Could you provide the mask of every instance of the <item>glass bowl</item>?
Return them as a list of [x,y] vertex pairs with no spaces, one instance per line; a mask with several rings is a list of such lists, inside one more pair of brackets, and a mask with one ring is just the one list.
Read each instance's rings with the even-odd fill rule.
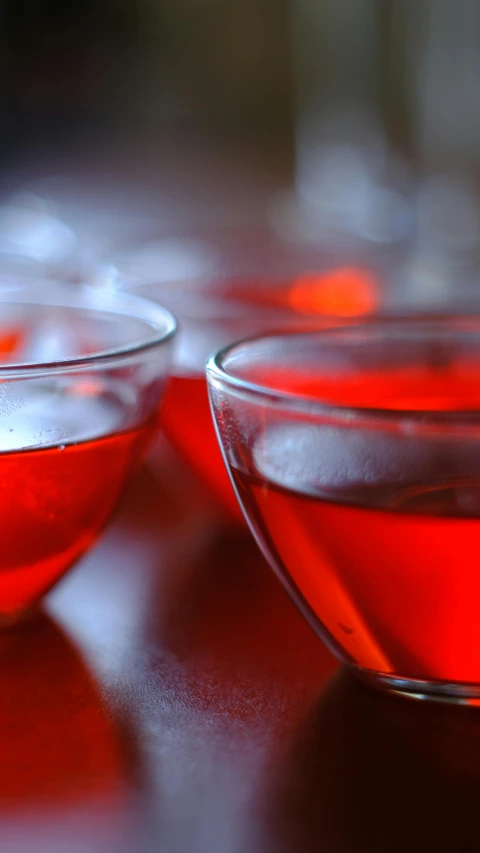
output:
[[210,359],[207,374],[218,434],[237,496],[258,543],[302,612],[339,658],[374,684],[411,695],[477,701],[480,696],[480,587],[477,560],[480,535],[480,317],[449,317],[380,320],[319,332],[262,337],[231,346]]
[[276,268],[267,277],[266,268],[257,276],[220,275],[174,283],[128,282],[122,284],[131,291],[168,307],[180,321],[169,380],[162,409],[162,424],[170,440],[184,458],[207,485],[219,504],[231,517],[241,521],[242,517],[222,460],[212,421],[205,378],[205,366],[209,356],[223,346],[250,335],[283,329],[320,328],[352,322],[353,317],[374,312],[380,298],[378,277],[371,269],[353,265],[346,267],[327,267],[323,270],[294,272],[286,269],[282,278]]
[[132,471],[137,467],[156,430],[160,398],[168,371],[168,355],[176,324],[170,312],[128,295],[98,293],[85,288],[47,281],[22,284],[0,281],[0,521],[2,548],[0,558],[0,626],[16,621],[37,602],[96,539],[109,518]]

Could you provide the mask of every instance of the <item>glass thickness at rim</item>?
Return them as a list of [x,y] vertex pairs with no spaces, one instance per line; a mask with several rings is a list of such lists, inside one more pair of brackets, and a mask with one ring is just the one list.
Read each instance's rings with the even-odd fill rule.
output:
[[[293,356],[296,343],[304,346],[306,351],[309,342],[313,347],[315,342],[336,347],[339,352],[348,352],[349,346],[361,344],[366,349],[375,342],[414,344],[421,342],[458,345],[473,342],[478,349],[480,363],[480,312],[457,314],[431,314],[392,316],[375,316],[343,326],[301,331],[280,331],[265,335],[251,336],[223,347],[209,358],[206,367],[207,377],[211,383],[245,399],[261,400],[264,405],[274,408],[279,407],[311,417],[319,416],[356,425],[406,425],[447,427],[453,425],[469,427],[459,419],[465,412],[401,408],[392,409],[377,407],[338,404],[312,395],[281,389],[272,384],[253,381],[235,373],[235,362],[239,363],[243,355],[245,369],[256,357],[260,362],[261,349],[268,347],[273,367],[275,347],[282,345],[281,353],[283,361],[290,348]],[[471,413],[480,421],[480,407]]]
[[127,293],[102,291],[90,285],[73,285],[69,283],[49,280],[33,280],[26,282],[0,280],[0,305],[7,304],[12,307],[65,309],[96,315],[113,316],[120,321],[122,317],[139,320],[151,331],[139,340],[81,355],[46,362],[34,361],[0,363],[0,377],[11,378],[23,378],[48,372],[60,372],[98,366],[109,366],[131,359],[168,342],[173,336],[177,328],[177,321],[173,314],[165,308],[146,299]]

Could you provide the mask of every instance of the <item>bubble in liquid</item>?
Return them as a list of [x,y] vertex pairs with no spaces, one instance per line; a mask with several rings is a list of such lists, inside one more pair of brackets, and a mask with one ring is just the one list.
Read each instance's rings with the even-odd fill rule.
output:
[[27,393],[25,383],[13,382],[0,382],[0,417],[5,417],[10,415],[25,405],[26,397]]

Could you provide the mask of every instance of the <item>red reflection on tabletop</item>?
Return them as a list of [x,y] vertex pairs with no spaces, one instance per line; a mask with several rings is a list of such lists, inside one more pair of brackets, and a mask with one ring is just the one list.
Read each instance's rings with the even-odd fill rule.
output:
[[0,636],[0,679],[2,700],[0,704],[0,757],[3,771],[0,777],[0,809],[21,806],[74,802],[81,798],[103,795],[117,790],[122,776],[121,759],[113,728],[93,679],[77,651],[57,626],[47,617],[40,615],[30,623]]

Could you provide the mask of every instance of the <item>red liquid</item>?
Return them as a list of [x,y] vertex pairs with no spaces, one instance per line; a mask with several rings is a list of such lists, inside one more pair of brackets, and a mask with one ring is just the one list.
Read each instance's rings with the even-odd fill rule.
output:
[[[82,382],[61,391],[46,392],[46,400],[24,401],[24,405],[36,410],[27,417],[20,405],[0,434],[0,447],[14,444],[18,434],[21,443],[41,439],[50,446],[0,452],[0,622],[9,623],[46,592],[94,541],[107,521],[121,493],[127,478],[143,452],[152,434],[153,423],[134,429],[115,429],[124,419],[121,401],[98,389],[98,396],[94,396],[96,385]],[[60,431],[59,423],[64,433],[61,444],[48,441]],[[86,429],[95,435],[91,438],[85,437]]]
[[[400,677],[480,683],[480,439],[473,433],[455,443],[447,437],[417,437],[339,428],[292,422],[271,425],[250,452],[252,456],[250,473],[233,469],[238,489],[259,537],[280,573],[288,577],[349,661],[367,669]],[[368,376],[358,386],[358,398],[397,408],[409,400],[412,408],[419,408],[423,394],[434,409],[467,411],[478,405],[478,379],[472,386],[472,374],[460,383],[454,369],[442,370],[435,377],[422,370],[415,373]],[[312,379],[308,384],[312,396],[325,385]],[[300,389],[301,381],[291,376],[290,384]],[[334,393],[339,400],[342,395],[342,382]],[[350,398],[353,380],[344,398]]]
[[210,408],[205,375],[199,374],[190,376],[172,376],[168,382],[162,405],[162,422],[165,430],[174,445],[217,497],[239,521],[243,518],[227,472],[217,438]]

